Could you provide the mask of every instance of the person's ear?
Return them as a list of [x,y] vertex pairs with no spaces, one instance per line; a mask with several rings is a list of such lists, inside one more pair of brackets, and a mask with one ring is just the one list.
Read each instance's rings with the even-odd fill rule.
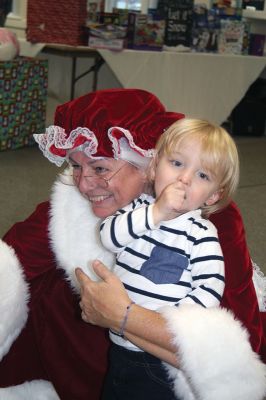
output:
[[156,154],[152,159],[149,166],[148,171],[148,179],[152,182],[154,182],[155,178],[156,167],[157,163],[157,158],[158,158]]
[[223,189],[221,188],[216,191],[205,201],[205,205],[207,206],[211,206],[218,202],[221,198],[222,197]]

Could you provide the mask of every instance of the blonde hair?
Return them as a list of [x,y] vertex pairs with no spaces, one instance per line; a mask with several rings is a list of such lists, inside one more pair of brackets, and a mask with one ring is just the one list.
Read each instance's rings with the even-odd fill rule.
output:
[[156,150],[155,163],[157,158],[165,154],[169,156],[176,150],[183,140],[194,138],[200,140],[201,144],[203,166],[207,168],[219,182],[219,189],[221,193],[220,199],[214,204],[210,206],[202,206],[202,213],[206,218],[211,214],[220,210],[226,206],[231,200],[237,188],[239,180],[239,160],[237,148],[235,142],[226,130],[205,120],[184,118],[171,125],[162,135],[159,139],[155,148]]

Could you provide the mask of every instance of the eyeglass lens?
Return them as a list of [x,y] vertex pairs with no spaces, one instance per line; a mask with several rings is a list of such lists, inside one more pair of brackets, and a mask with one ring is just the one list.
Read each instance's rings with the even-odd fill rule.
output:
[[[83,175],[83,179],[84,178],[87,180],[94,180],[105,187],[107,187],[112,178],[118,173],[119,173],[121,169],[126,165],[124,164],[110,176],[109,177],[107,173],[106,176],[100,176],[96,174],[94,173],[96,172],[89,172],[89,174]],[[73,177],[76,182],[78,182],[80,179],[82,175],[82,169],[78,168],[76,170],[74,167],[73,172]]]

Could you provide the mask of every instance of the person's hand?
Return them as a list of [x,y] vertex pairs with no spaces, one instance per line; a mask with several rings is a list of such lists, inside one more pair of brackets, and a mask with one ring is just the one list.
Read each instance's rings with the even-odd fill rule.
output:
[[81,288],[81,297],[80,306],[82,310],[82,319],[86,322],[103,327],[111,328],[116,331],[119,331],[121,326],[121,321],[123,320],[126,308],[130,302],[130,300],[124,287],[121,281],[100,262],[101,261],[95,260],[92,265],[96,274],[103,280],[99,282],[94,282],[79,268],[75,269],[76,276]]
[[184,204],[186,197],[185,186],[182,182],[178,181],[171,184],[164,188],[160,195],[156,200],[153,206],[153,218],[156,225],[160,223],[161,221],[165,221],[173,219],[187,211],[184,206]]

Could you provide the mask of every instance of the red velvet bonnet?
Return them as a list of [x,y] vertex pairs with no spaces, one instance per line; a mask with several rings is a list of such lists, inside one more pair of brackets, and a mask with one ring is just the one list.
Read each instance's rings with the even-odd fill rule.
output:
[[44,134],[34,136],[45,156],[58,165],[64,162],[68,151],[84,144],[88,144],[85,153],[93,157],[105,157],[120,158],[119,139],[125,136],[131,149],[143,156],[152,156],[148,153],[154,148],[157,140],[164,130],[177,120],[183,118],[183,114],[167,112],[156,96],[146,91],[138,89],[111,89],[93,92],[68,102],[57,107],[55,115],[55,125],[48,128]]

